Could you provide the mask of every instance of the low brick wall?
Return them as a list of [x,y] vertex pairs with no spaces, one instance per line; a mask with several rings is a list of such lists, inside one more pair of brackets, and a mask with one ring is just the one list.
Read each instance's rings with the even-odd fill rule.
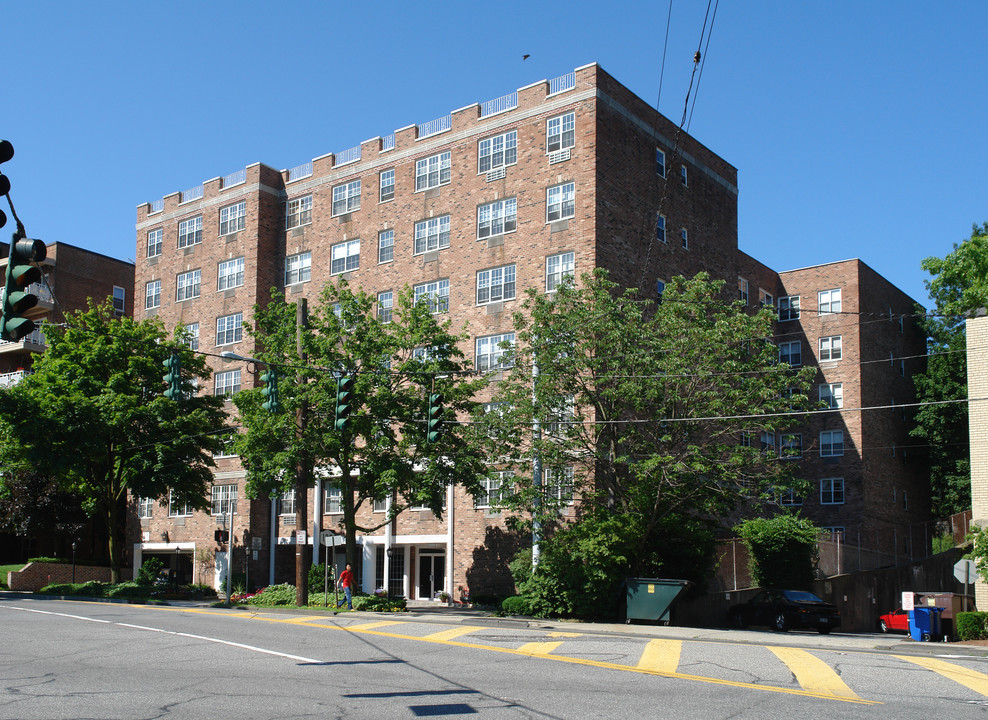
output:
[[[69,583],[73,581],[73,566],[69,564],[47,563],[29,563],[20,571],[8,573],[7,583],[10,590],[29,591],[36,591],[51,583]],[[75,565],[75,582],[79,583],[91,581],[109,582],[111,578],[111,572],[109,567]]]

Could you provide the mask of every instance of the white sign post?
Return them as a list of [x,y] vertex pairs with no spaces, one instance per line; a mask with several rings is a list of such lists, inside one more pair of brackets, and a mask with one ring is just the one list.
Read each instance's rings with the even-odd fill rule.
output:
[[954,576],[958,581],[964,583],[964,608],[966,612],[968,606],[969,586],[973,579],[975,572],[975,562],[969,559],[961,559],[953,566]]
[[901,592],[901,606],[903,610],[908,611],[912,611],[915,609],[914,602],[915,594],[911,592]]

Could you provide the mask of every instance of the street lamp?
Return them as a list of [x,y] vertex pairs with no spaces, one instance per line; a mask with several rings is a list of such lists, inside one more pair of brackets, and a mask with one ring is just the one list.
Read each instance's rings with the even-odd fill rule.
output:
[[394,551],[392,546],[388,546],[386,550],[388,561],[388,571],[386,579],[387,585],[387,595],[389,602],[392,596],[392,589],[391,576],[393,575],[392,570],[392,564]]

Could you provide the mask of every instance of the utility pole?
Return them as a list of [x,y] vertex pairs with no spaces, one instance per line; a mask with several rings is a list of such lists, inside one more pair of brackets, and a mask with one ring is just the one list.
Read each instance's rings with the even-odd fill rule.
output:
[[541,522],[540,518],[541,508],[542,476],[542,460],[538,445],[541,439],[541,427],[538,413],[537,396],[536,388],[539,375],[539,369],[536,357],[533,349],[532,380],[532,395],[533,407],[536,411],[533,415],[533,485],[536,492],[533,502],[532,545],[532,561],[533,571],[537,568],[540,558]]
[[307,419],[307,404],[302,386],[306,381],[304,367],[306,360],[303,338],[307,322],[307,301],[304,297],[299,299],[296,305],[296,349],[300,364],[296,380],[300,397],[296,412],[296,438],[300,446],[299,459],[296,466],[295,477],[296,533],[296,570],[297,606],[301,607],[308,604],[308,569],[305,562],[307,515],[307,493],[311,468],[307,452],[300,448],[304,445]]

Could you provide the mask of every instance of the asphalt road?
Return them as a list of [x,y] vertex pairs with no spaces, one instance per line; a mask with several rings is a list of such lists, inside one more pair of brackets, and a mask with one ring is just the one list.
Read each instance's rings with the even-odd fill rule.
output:
[[156,607],[5,596],[0,603],[0,717],[24,720],[66,718],[401,718],[478,716],[485,718],[778,718],[809,717],[988,718],[988,657],[920,642],[912,653],[905,641],[791,633],[748,632],[714,635],[686,629],[513,623],[475,617],[241,611],[203,607]]

